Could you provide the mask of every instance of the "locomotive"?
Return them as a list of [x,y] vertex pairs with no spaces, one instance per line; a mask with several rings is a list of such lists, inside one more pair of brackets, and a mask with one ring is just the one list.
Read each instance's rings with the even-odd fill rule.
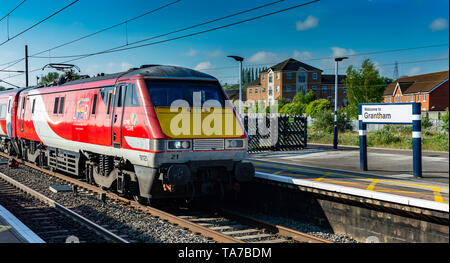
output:
[[[234,109],[225,110],[228,98],[217,79],[207,74],[187,68],[162,65],[144,65],[139,68],[133,68],[127,71],[113,74],[102,74],[95,77],[78,79],[52,86],[24,88],[0,92],[0,151],[51,170],[67,173],[123,195],[128,195],[141,202],[159,198],[182,198],[213,194],[223,194],[231,189],[238,190],[240,184],[251,181],[255,172],[252,164],[244,161],[247,153],[247,135]],[[211,132],[211,125],[203,123],[214,118],[215,132]],[[183,102],[180,107],[171,107],[176,100]],[[214,100],[216,107],[203,106]],[[200,105],[195,103],[195,97],[200,101]]]

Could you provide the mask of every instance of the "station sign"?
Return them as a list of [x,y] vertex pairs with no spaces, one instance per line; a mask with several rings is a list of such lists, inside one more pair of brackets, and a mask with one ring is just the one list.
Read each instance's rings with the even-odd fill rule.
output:
[[413,105],[409,103],[407,104],[361,104],[361,113],[360,118],[363,123],[390,124],[412,124],[413,120]]

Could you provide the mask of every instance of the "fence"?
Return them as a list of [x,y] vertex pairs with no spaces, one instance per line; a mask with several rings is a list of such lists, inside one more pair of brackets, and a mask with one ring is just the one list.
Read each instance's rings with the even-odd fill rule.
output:
[[248,151],[251,152],[274,151],[288,151],[304,149],[307,145],[307,118],[300,116],[273,115],[257,114],[245,115],[242,117],[243,123],[249,137],[248,146]]

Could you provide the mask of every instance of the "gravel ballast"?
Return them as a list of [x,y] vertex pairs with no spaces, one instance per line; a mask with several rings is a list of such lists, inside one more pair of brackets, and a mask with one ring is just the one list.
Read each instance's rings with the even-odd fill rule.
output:
[[131,208],[120,205],[108,200],[104,202],[98,199],[97,196],[86,193],[80,193],[76,195],[71,192],[65,192],[55,193],[49,190],[49,186],[54,185],[67,184],[62,181],[23,165],[18,168],[12,168],[2,165],[0,171],[14,179],[56,201],[78,213],[100,225],[104,226],[109,230],[116,230],[118,234],[134,242],[159,243],[209,243],[213,241],[176,226],[154,217]]

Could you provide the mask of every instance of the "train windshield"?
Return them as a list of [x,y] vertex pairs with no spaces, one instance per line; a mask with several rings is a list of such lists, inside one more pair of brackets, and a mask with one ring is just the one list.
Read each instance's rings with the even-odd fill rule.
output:
[[146,83],[152,103],[155,107],[164,106],[170,107],[175,100],[185,100],[192,108],[193,104],[194,93],[201,98],[201,105],[203,105],[205,101],[212,100],[218,101],[223,107],[225,104],[225,97],[221,88],[217,82],[202,81],[170,80],[159,81],[151,80],[146,80]]

